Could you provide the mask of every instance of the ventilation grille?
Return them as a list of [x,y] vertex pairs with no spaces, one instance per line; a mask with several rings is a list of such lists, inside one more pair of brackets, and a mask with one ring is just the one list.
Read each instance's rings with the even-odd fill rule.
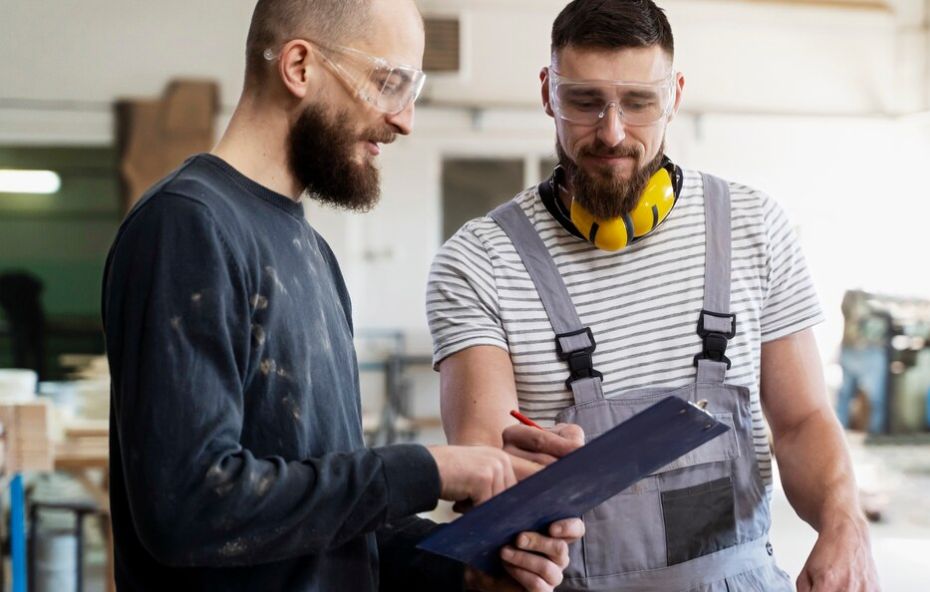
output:
[[460,66],[460,21],[456,18],[425,18],[425,38],[426,42],[424,58],[424,70],[428,72],[451,73],[459,72]]

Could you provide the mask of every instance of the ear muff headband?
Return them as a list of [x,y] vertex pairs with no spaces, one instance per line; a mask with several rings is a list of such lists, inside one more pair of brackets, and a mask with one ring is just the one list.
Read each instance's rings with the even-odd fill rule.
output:
[[598,220],[574,199],[572,202],[570,216],[578,231],[597,247],[606,251],[617,251],[623,249],[652,232],[665,220],[677,201],[677,196],[669,165],[661,168],[651,177],[645,188],[638,204],[632,212],[621,217],[608,220]]

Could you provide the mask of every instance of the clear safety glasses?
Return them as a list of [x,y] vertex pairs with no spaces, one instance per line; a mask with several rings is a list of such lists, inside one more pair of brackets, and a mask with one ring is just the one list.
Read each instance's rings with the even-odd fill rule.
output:
[[[382,58],[370,55],[352,48],[340,46],[325,46],[308,39],[304,39],[315,47],[324,60],[344,83],[355,92],[356,96],[379,111],[392,115],[402,112],[415,102],[422,91],[427,75],[416,67],[393,64]],[[263,54],[266,60],[273,61],[278,58],[278,54],[267,48]],[[335,56],[340,56],[338,62]]]
[[575,80],[562,77],[551,67],[549,71],[550,101],[554,112],[559,118],[575,124],[591,126],[598,125],[608,114],[611,107],[615,108],[620,119],[624,124],[632,126],[649,126],[658,122],[669,114],[674,102],[674,77],[673,73],[663,80],[649,83],[595,80]]

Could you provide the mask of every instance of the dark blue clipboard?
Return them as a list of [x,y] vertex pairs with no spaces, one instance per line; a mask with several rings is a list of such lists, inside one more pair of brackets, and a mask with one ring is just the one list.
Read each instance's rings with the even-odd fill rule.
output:
[[552,522],[569,517],[578,517],[657,470],[727,431],[728,427],[697,406],[677,397],[670,396],[636,415],[537,473],[475,508],[454,521],[439,528],[418,544],[418,548],[467,564],[489,574],[499,574],[502,570],[499,553],[501,547],[512,542],[518,533],[528,531],[545,532]]

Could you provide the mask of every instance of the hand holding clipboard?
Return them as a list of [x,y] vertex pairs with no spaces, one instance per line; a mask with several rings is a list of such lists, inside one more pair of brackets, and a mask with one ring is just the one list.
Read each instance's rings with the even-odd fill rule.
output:
[[527,531],[543,532],[550,523],[566,518],[579,516],[648,475],[730,429],[699,407],[676,397],[668,397],[598,437],[544,469],[477,507],[455,521],[436,530],[417,546],[421,549],[465,563],[487,573],[500,573],[499,549],[512,541],[517,533]]

